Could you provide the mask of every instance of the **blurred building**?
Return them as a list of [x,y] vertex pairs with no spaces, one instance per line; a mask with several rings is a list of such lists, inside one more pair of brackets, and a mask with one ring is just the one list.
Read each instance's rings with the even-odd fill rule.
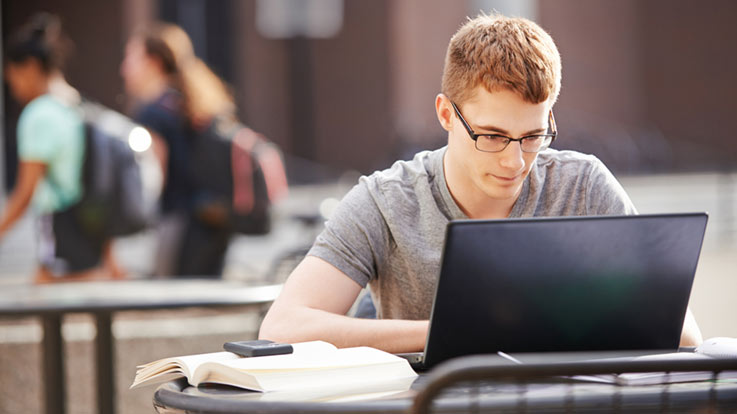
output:
[[[408,157],[416,150],[444,145],[444,132],[435,120],[433,97],[439,92],[444,53],[450,37],[469,14],[491,9],[536,20],[554,36],[563,57],[563,90],[555,110],[560,132],[557,148],[573,148],[599,155],[616,173],[732,170],[737,157],[737,140],[732,138],[732,120],[737,112],[737,2],[729,0],[16,0],[2,2],[2,32],[5,39],[29,14],[43,9],[60,14],[77,49],[68,67],[68,78],[83,94],[124,112],[126,105],[118,70],[125,40],[136,27],[155,18],[180,23],[192,36],[198,54],[232,85],[242,119],[283,146],[289,157],[292,182],[309,181],[351,168],[365,173],[385,167],[395,158]],[[5,97],[6,155],[12,158],[14,134],[11,132],[19,110]],[[296,16],[311,22],[296,23],[299,29],[290,31],[268,26]],[[324,30],[301,30],[299,24],[325,25]],[[12,159],[7,169],[12,177]]]

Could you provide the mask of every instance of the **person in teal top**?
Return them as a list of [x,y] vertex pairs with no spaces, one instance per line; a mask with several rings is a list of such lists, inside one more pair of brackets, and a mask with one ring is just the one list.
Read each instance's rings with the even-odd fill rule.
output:
[[25,212],[31,203],[39,215],[39,269],[34,280],[39,283],[61,280],[86,280],[107,277],[123,278],[123,274],[115,262],[110,241],[90,253],[99,256],[94,267],[74,263],[71,259],[58,257],[55,247],[63,243],[76,244],[81,234],[54,234],[53,215],[69,207],[79,200],[83,192],[81,176],[85,152],[84,124],[78,107],[79,94],[65,82],[60,69],[65,42],[57,17],[43,13],[35,16],[13,36],[9,44],[6,58],[5,75],[13,97],[20,103],[25,105],[18,122],[17,134],[20,163],[16,185],[0,217],[0,241],[7,231]]
[[42,163],[47,166],[45,175],[38,184],[34,192],[33,203],[38,212],[46,214],[61,210],[76,202],[81,197],[81,168],[85,149],[83,124],[79,112],[56,97],[48,93],[34,99],[24,109],[18,122],[17,136],[19,157],[22,161]]

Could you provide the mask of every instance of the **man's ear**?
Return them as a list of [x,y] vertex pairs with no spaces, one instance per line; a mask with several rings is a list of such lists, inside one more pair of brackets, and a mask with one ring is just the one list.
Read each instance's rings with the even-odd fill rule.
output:
[[436,112],[439,121],[441,125],[446,131],[450,131],[452,128],[452,124],[453,116],[454,112],[449,98],[441,93],[436,96],[435,104]]

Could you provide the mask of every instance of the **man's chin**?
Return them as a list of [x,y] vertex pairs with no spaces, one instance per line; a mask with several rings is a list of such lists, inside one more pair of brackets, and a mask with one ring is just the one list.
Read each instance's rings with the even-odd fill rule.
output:
[[489,173],[483,183],[483,191],[489,196],[493,198],[505,199],[516,196],[520,192],[523,182],[522,176],[518,176],[513,179],[506,179]]
[[505,200],[516,199],[521,191],[521,184],[515,184],[517,185],[503,186],[487,186],[484,191],[488,197],[492,199],[501,201]]

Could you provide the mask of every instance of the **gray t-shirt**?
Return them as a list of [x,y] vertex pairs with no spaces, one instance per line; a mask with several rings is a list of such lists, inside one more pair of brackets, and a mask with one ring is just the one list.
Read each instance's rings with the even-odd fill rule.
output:
[[[446,226],[450,220],[468,218],[454,201],[447,187],[443,166],[445,147],[437,150],[420,152],[410,161],[398,161],[391,168],[362,177],[359,182],[343,199],[308,254],[325,260],[362,286],[369,285],[379,318],[424,320],[429,318],[438,276]],[[548,149],[539,154],[510,213],[510,217],[636,214],[635,208],[621,186],[600,160],[593,156],[570,151]]]

